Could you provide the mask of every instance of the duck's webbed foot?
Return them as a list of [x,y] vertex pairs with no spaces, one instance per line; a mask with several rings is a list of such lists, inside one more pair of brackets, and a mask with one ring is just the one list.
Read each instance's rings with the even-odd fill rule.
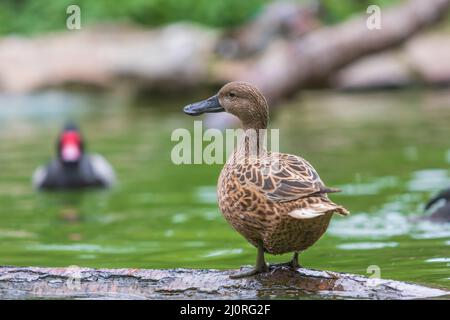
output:
[[266,264],[265,268],[261,269],[259,268],[255,268],[249,271],[236,274],[230,276],[231,279],[238,279],[252,276],[270,271]]
[[264,257],[264,250],[262,245],[258,245],[258,251],[256,264],[255,268],[249,271],[232,275],[229,277],[232,279],[238,279],[246,277],[253,276],[259,274],[264,273],[269,271],[269,268],[266,263]]
[[281,263],[270,264],[269,266],[272,267],[281,267],[286,266],[291,268],[294,269],[302,268],[298,261],[298,257],[299,253],[297,252],[295,252],[291,260],[287,262]]

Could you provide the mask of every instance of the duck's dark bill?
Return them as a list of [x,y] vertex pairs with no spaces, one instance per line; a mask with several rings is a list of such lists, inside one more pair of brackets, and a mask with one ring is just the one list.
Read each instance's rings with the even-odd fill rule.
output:
[[194,103],[188,105],[184,107],[184,112],[189,115],[194,116],[199,115],[205,113],[210,113],[221,112],[225,109],[221,106],[217,95],[215,95],[209,98],[209,99]]

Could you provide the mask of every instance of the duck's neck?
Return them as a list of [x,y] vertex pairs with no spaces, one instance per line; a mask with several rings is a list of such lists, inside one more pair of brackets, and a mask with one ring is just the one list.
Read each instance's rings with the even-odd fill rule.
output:
[[266,129],[244,129],[244,131],[236,149],[234,155],[242,160],[243,159],[251,160],[253,159],[257,159],[267,154],[266,143]]
[[261,94],[261,98],[252,105],[246,107],[246,112],[242,112],[237,115],[242,124],[243,133],[234,154],[234,158],[238,158],[241,160],[256,160],[267,154],[266,145],[266,137],[269,118],[267,103]]

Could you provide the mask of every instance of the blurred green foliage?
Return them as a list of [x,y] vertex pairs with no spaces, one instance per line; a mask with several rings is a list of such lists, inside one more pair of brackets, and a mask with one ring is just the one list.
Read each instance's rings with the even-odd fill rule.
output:
[[1,0],[0,5],[0,33],[16,32],[21,33],[34,33],[65,28],[67,16],[66,9],[71,4],[79,5],[81,9],[81,17],[83,25],[98,22],[112,21],[131,22],[152,26],[180,20],[189,20],[220,27],[234,25],[246,20],[268,0],[265,0],[152,0],[131,0],[123,1],[101,0]]
[[[188,20],[197,22],[216,27],[225,27],[234,26],[244,22],[256,14],[264,4],[271,2],[270,0],[130,0],[124,1],[102,0],[0,0],[0,33],[21,33],[30,34],[61,29],[65,28],[67,16],[66,11],[67,7],[72,4],[80,5],[81,11],[81,17],[83,25],[95,23],[112,21],[121,22],[134,22],[140,24],[153,26],[175,21]],[[364,12],[368,5],[373,4],[387,5],[397,0],[321,0],[322,10],[325,21],[331,23],[339,21],[356,12]],[[293,0],[300,2],[312,2],[315,0]]]
[[366,12],[367,8],[371,5],[377,5],[381,7],[387,7],[393,4],[398,2],[398,0],[337,0],[320,0],[323,9],[322,14],[325,23],[335,23],[347,18],[353,14],[356,13]]

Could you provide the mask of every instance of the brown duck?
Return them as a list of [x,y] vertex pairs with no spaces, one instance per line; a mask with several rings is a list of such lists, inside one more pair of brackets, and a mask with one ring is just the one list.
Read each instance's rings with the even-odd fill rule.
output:
[[326,231],[333,213],[348,215],[349,213],[345,208],[333,203],[326,194],[340,190],[326,187],[313,167],[305,160],[298,156],[267,151],[262,143],[269,119],[268,104],[259,90],[251,84],[240,82],[231,82],[222,87],[218,93],[206,100],[188,105],[184,109],[185,114],[194,116],[209,112],[227,112],[236,116],[241,120],[244,132],[238,145],[223,168],[218,181],[218,199],[220,209],[231,226],[259,250],[255,270],[233,276],[235,278],[247,276],[268,271],[268,267],[265,262],[264,253],[279,254],[294,252],[294,256],[290,262],[282,264],[298,268],[298,253],[313,245]]

